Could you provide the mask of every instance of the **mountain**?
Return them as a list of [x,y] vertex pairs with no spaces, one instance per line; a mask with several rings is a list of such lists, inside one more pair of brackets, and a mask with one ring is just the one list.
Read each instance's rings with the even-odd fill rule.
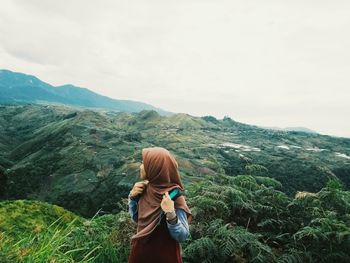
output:
[[227,117],[219,121],[212,116],[196,117],[186,114],[176,114],[169,116],[162,116],[154,111],[142,111],[138,113],[112,112],[101,112],[61,106],[28,104],[15,106],[0,106],[0,199],[33,199],[45,201],[62,206],[81,215],[92,216],[101,207],[103,212],[119,211],[118,200],[127,195],[133,183],[138,179],[142,147],[161,146],[170,150],[177,158],[184,184],[194,184],[210,178],[214,179],[220,175],[236,176],[247,175],[271,177],[280,181],[284,192],[292,196],[298,191],[318,192],[332,178],[341,181],[346,189],[350,189],[350,139],[291,131],[279,131],[269,130],[237,122]]
[[163,115],[169,115],[171,113],[142,102],[127,100],[119,100],[100,95],[89,90],[89,89],[78,87],[71,85],[53,86],[40,80],[34,76],[28,75],[7,70],[0,70],[0,103],[22,103],[35,102],[56,103],[90,108],[128,112],[138,112],[144,110],[154,110]]
[[291,131],[297,131],[309,133],[319,133],[315,131],[305,127],[287,127],[285,128],[284,129],[284,130]]
[[319,133],[315,131],[305,127],[289,127],[283,128],[277,127],[259,126],[262,128],[275,130],[290,131],[295,131],[299,132],[312,133],[314,134]]

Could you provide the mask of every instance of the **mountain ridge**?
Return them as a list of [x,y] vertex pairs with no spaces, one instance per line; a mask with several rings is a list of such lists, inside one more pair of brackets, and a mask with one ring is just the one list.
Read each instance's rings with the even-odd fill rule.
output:
[[60,103],[74,106],[78,106],[99,109],[130,112],[137,112],[143,110],[154,110],[158,112],[162,115],[171,115],[172,113],[143,102],[128,100],[120,100],[111,98],[94,92],[86,88],[68,84],[58,86],[54,86],[41,80],[35,76],[23,73],[10,71],[5,69],[0,69],[0,102],[4,103],[7,102],[21,103],[26,102],[39,102]]
[[[318,132],[313,130],[306,127],[284,127],[284,128],[273,126],[258,126],[265,129],[279,130],[290,131],[296,131],[308,133],[321,134]],[[339,137],[338,135],[337,137]]]
[[[67,84],[55,86],[41,80],[36,76],[19,72],[15,72],[7,69],[0,69],[0,103],[5,104],[16,104],[18,105],[28,103],[48,104],[61,106],[65,105],[84,108],[88,108],[98,110],[134,112],[139,112],[143,110],[154,110],[163,116],[168,116],[174,114],[173,112],[169,112],[146,103],[138,101],[114,99],[109,97],[92,91],[87,88],[76,86],[72,84]],[[292,131],[310,133],[318,133],[318,132],[305,127],[284,127],[286,128],[263,126],[250,124],[250,125],[266,129],[275,130]],[[216,118],[209,115],[201,117]],[[36,89],[27,89],[24,87],[30,87]],[[333,136],[336,137],[343,138],[343,136]],[[223,119],[227,118],[229,116],[225,116]]]

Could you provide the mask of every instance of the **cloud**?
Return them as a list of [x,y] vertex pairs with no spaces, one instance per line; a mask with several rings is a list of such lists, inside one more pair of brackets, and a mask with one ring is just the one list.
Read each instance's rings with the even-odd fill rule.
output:
[[272,126],[303,126],[333,134],[350,135],[350,128],[343,125],[350,112],[349,100],[350,68],[350,37],[347,33],[350,23],[348,12],[350,5],[349,1],[289,1],[285,0],[277,1],[200,1],[196,0],[164,1],[158,0],[140,1],[128,1],[102,0],[98,2],[89,2],[78,0],[63,3],[51,0],[3,0],[0,12],[0,51],[1,67],[36,75],[46,81],[56,85],[71,83],[89,88],[99,93],[115,98],[139,100],[176,112],[185,112],[196,115],[214,115],[218,117],[229,115],[238,120]]

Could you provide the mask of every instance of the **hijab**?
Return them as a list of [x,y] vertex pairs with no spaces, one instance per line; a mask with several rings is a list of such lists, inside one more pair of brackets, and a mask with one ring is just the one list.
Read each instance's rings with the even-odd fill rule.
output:
[[[142,151],[142,156],[144,167],[146,174],[146,178],[149,182],[141,196],[138,203],[138,216],[137,233],[131,239],[135,239],[147,236],[156,228],[162,210],[160,205],[164,194],[175,188],[180,188],[183,192],[184,188],[178,170],[178,165],[175,159],[168,150],[160,147],[154,147],[150,148],[144,148]],[[185,201],[185,197],[181,195],[174,202],[174,207],[183,209],[186,213],[190,224],[192,220],[192,215],[190,210]]]

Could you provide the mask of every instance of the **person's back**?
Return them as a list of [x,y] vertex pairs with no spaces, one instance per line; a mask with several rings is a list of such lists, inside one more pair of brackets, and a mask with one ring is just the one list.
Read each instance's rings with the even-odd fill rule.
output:
[[149,262],[156,263],[177,263],[182,262],[181,253],[181,247],[179,243],[185,241],[189,234],[188,219],[190,223],[192,219],[191,213],[186,203],[184,196],[178,196],[174,201],[169,197],[169,192],[177,188],[184,191],[181,181],[176,160],[166,149],[158,147],[143,149],[142,154],[143,163],[140,167],[140,172],[141,178],[146,180],[135,184],[129,195],[129,212],[134,221],[137,222],[137,232],[132,238],[132,246],[129,258],[129,263],[145,263]]

